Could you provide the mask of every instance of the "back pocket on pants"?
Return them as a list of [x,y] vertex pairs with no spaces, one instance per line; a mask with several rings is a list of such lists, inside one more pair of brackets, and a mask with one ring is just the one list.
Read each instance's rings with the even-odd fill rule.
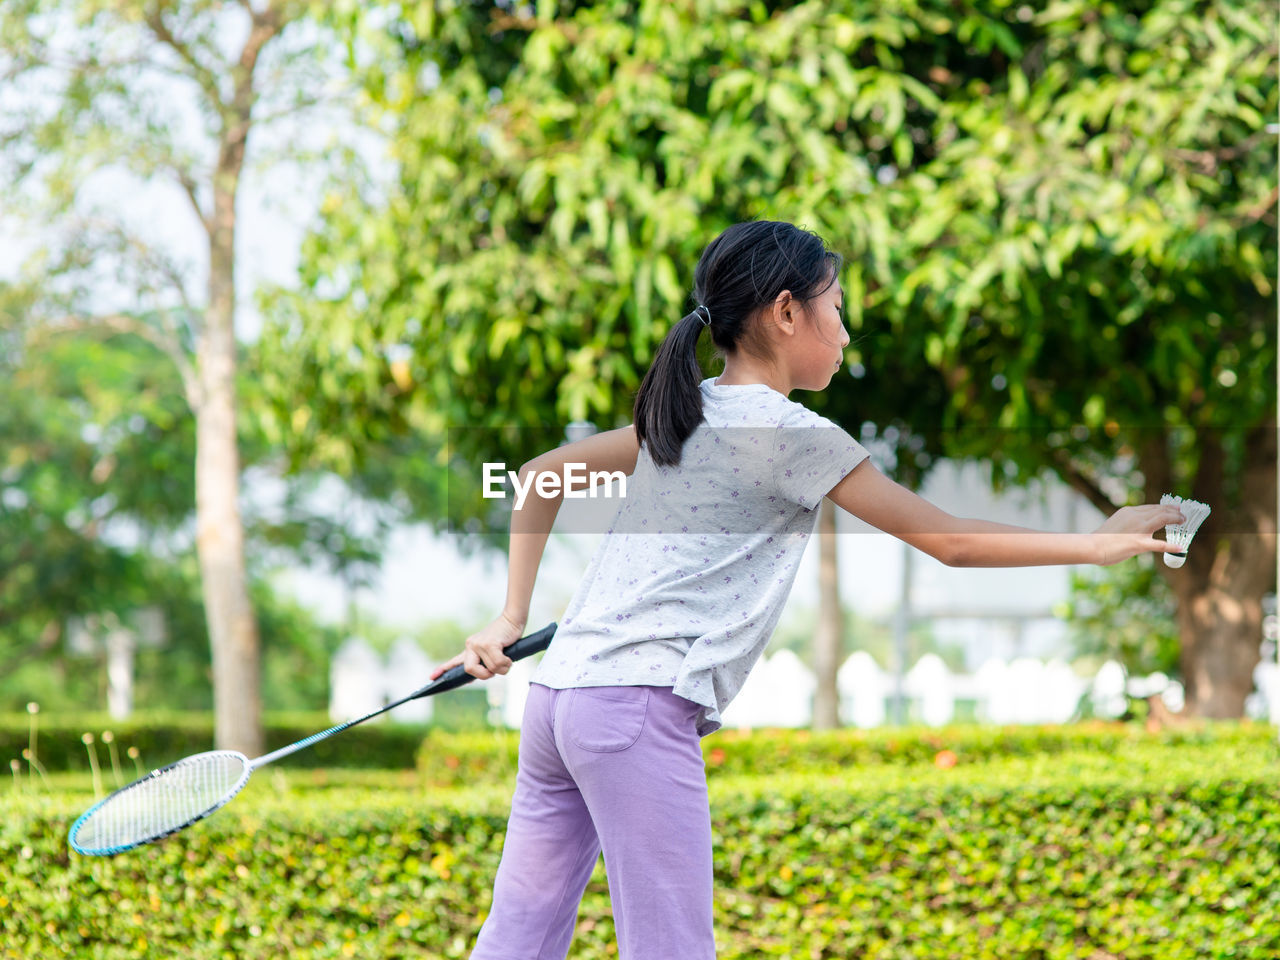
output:
[[567,734],[572,743],[582,749],[598,753],[610,753],[625,750],[636,742],[644,727],[650,691],[646,686],[576,688],[572,692],[566,716]]

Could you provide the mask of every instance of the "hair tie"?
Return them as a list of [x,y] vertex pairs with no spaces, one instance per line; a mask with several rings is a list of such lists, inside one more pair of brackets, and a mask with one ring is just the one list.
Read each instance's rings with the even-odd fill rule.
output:
[[[699,304],[695,309],[695,313],[699,313],[702,318],[702,323],[704,327],[709,327],[711,323],[711,314],[709,308],[703,304]],[[700,313],[705,310],[705,317]]]

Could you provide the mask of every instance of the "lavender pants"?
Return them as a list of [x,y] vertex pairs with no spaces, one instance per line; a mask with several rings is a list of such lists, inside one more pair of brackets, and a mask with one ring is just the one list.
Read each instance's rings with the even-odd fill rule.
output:
[[482,929],[471,960],[564,960],[575,928],[579,902],[599,855],[603,851],[621,960],[713,960],[711,827],[704,766],[695,724],[700,707],[665,688],[638,686],[556,690],[532,684],[523,721],[516,788],[491,909]]

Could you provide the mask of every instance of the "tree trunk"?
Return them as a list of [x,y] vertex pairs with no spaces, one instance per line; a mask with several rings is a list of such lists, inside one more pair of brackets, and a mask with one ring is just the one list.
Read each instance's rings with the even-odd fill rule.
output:
[[819,614],[814,640],[814,663],[817,683],[814,703],[813,728],[819,730],[834,729],[840,726],[837,675],[843,647],[843,627],[839,597],[836,526],[836,506],[825,498],[820,507],[818,528],[819,550]]
[[197,514],[197,551],[201,568],[203,598],[212,652],[216,748],[238,750],[253,758],[263,753],[258,633],[249,598],[242,523],[238,505],[239,471],[233,386],[234,365],[226,358],[227,347],[212,343],[222,332],[211,327],[204,335],[200,361],[203,401],[197,416],[196,486]]
[[1207,434],[1200,439],[1202,465],[1195,483],[1196,498],[1208,503],[1214,510],[1195,537],[1183,568],[1164,571],[1177,596],[1181,646],[1180,662],[1186,694],[1185,715],[1209,718],[1237,718],[1243,716],[1245,700],[1253,688],[1253,672],[1259,661],[1262,636],[1262,596],[1275,587],[1276,555],[1276,431],[1274,421],[1255,429],[1246,442],[1247,460],[1242,474],[1239,508],[1227,508],[1221,468],[1222,449],[1215,435]]
[[238,64],[233,70],[234,94],[231,103],[224,105],[217,162],[212,182],[213,210],[208,222],[210,261],[208,309],[199,346],[200,402],[197,417],[196,490],[197,498],[197,544],[212,655],[215,714],[215,745],[220,749],[236,749],[253,758],[264,752],[261,697],[259,635],[249,596],[243,526],[239,508],[240,469],[236,415],[235,265],[236,199],[251,126],[254,100],[253,76],[258,54],[279,28],[270,13],[256,16]]
[[234,286],[234,196],[215,190],[215,227],[212,231],[208,312],[198,351],[201,393],[197,417],[196,484],[197,516],[197,550],[201,568],[203,596],[212,652],[215,711],[215,746],[220,749],[236,749],[253,758],[263,753],[258,632],[249,597],[242,521],[239,509],[240,465],[237,442],[235,381]]

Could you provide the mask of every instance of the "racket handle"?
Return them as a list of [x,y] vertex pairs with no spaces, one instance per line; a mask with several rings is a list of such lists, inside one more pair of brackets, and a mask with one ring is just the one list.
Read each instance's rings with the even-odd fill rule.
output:
[[[503,652],[513,661],[520,660],[544,650],[549,646],[557,628],[557,623],[552,623],[538,631],[524,637],[505,647]],[[457,688],[477,679],[466,672],[462,665],[456,665],[409,697],[408,699],[415,699]]]

